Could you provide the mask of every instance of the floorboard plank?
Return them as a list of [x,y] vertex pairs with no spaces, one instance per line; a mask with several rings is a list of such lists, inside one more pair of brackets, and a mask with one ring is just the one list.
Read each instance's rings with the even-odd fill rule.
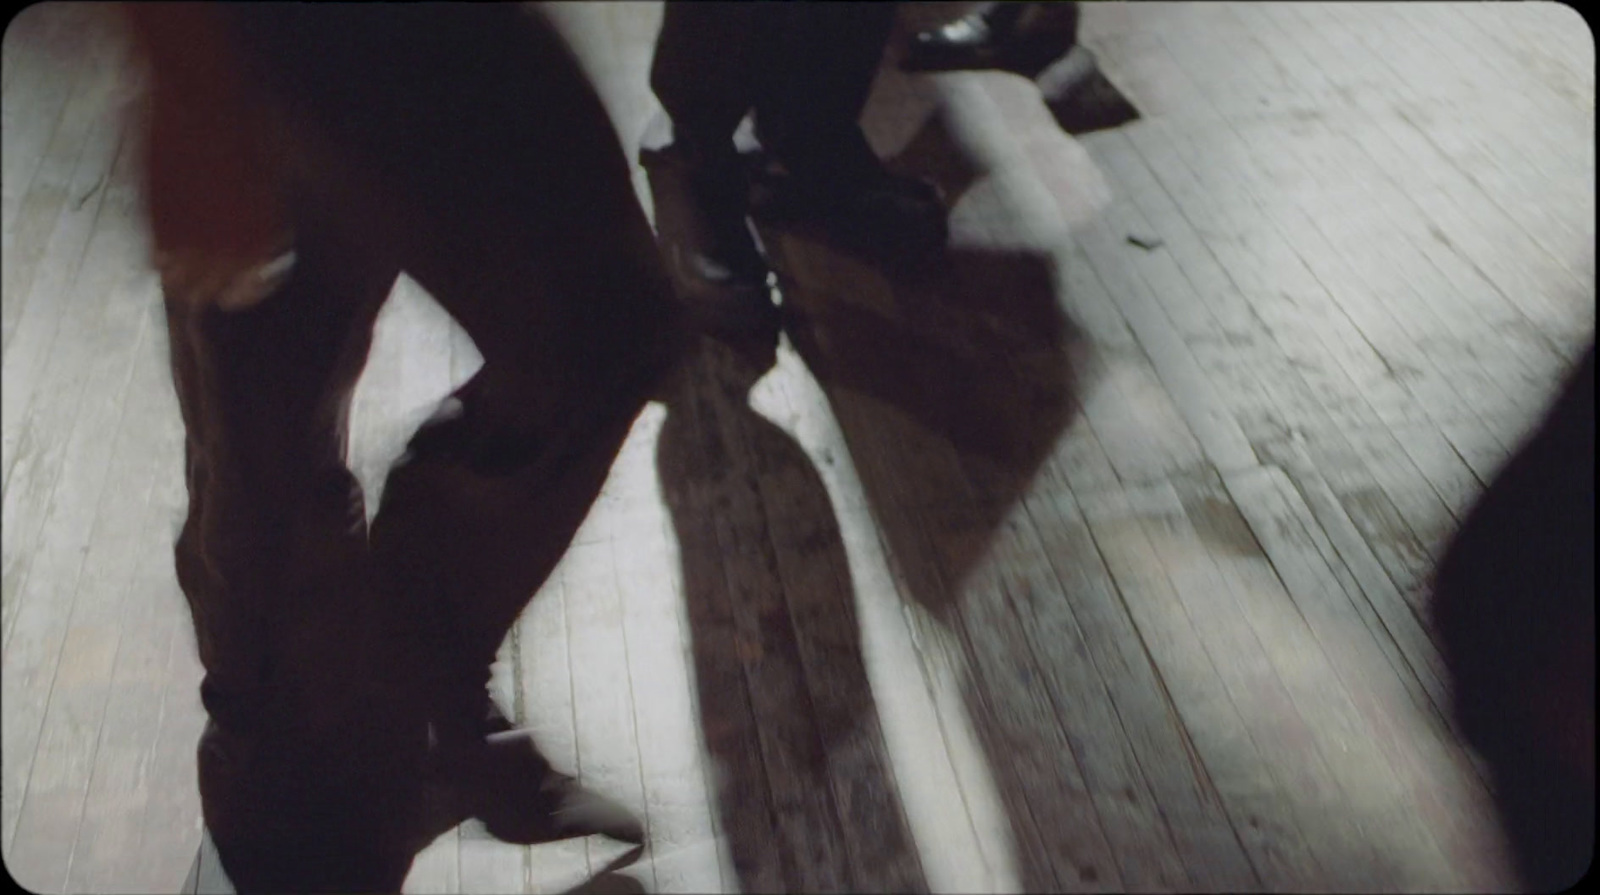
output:
[[1253,891],[1261,884],[1205,771],[1195,761],[1180,719],[1167,695],[1154,662],[1075,500],[1028,498],[1027,513],[1055,577],[1063,591],[1089,654],[1118,715],[1115,731],[1125,737],[1194,887],[1208,891]]
[[[640,773],[640,748],[634,720],[634,699],[629,674],[630,661],[618,591],[613,543],[575,544],[563,564],[563,586],[577,746],[579,778],[584,785],[619,801],[648,824]],[[614,857],[610,844],[587,843],[591,869],[600,868]],[[629,871],[641,874],[649,889],[655,888],[652,858],[648,855]]]
[[1296,709],[1315,731],[1315,745],[1343,791],[1349,815],[1341,822],[1367,834],[1369,846],[1377,852],[1375,867],[1384,867],[1382,876],[1367,881],[1367,888],[1436,888],[1455,871],[1445,863],[1430,827],[1414,815],[1404,795],[1403,779],[1388,757],[1373,746],[1367,727],[1305,620],[1293,605],[1271,563],[1217,476],[1209,474],[1173,483],[1197,535],[1214,546],[1209,555],[1235,599],[1244,624],[1253,630]]
[[[132,368],[145,306],[129,291],[137,281],[131,198],[125,195],[97,229],[91,261],[74,285],[76,314],[64,322],[71,340],[50,359],[60,395],[40,404],[54,426],[44,427],[42,418],[23,432],[19,451],[37,459],[39,477],[28,482],[28,493],[13,504],[23,539],[21,550],[13,540],[10,586],[14,587],[4,655],[6,694],[10,699],[5,719],[6,809],[2,816],[8,849],[16,837],[22,802],[63,648],[68,638],[78,582],[94,534],[110,468],[111,450]],[[46,837],[53,843],[63,831],[70,849],[71,827]],[[48,873],[65,872],[64,853],[59,868],[47,861]]]
[[1159,674],[1162,691],[1183,723],[1183,741],[1213,788],[1263,885],[1272,891],[1307,886],[1322,873],[1288,806],[1276,797],[1277,786],[1226,693],[1212,660],[1200,643],[1143,530],[1142,522],[1126,491],[1086,496],[1079,502],[1099,552],[1123,596],[1126,607]]
[[[630,518],[616,530],[612,544],[627,652],[644,792],[644,802],[654,874],[653,893],[728,892],[730,881],[723,878],[719,836],[704,761],[705,749],[696,718],[685,631],[687,620],[682,602],[681,573],[664,527],[670,523],[652,506]],[[641,426],[634,430],[650,442],[654,427]]]
[[[561,773],[576,774],[579,769],[570,647],[567,635],[565,569],[559,565],[516,623],[519,654],[517,681],[522,713],[518,723],[530,730],[544,755]],[[548,893],[564,891],[583,882],[591,872],[586,845],[582,840],[567,840],[528,848],[528,892]],[[470,861],[470,845],[461,858]]]
[[1484,795],[1460,750],[1437,739],[1441,725],[1427,721],[1432,712],[1425,695],[1403,664],[1396,668],[1396,658],[1349,607],[1351,600],[1315,542],[1315,523],[1283,473],[1271,467],[1224,477],[1228,492],[1270,559],[1302,616],[1306,620],[1362,714],[1370,735],[1413,780],[1411,794],[1417,808],[1441,837],[1440,845],[1452,866],[1459,868],[1473,888],[1491,889],[1504,879],[1492,858],[1500,846],[1480,807]]
[[[1087,4],[1080,36],[1142,118],[1079,138],[1061,133],[1030,81],[1000,72],[880,73],[863,127],[895,168],[935,177],[953,198],[949,262],[920,277],[767,231],[792,324],[773,367],[757,377],[711,347],[636,424],[568,555],[504,643],[490,688],[561,769],[639,809],[652,843],[644,858],[594,890],[1251,890],[1500,891],[1511,882],[1482,769],[1441,718],[1448,684],[1425,623],[1431,567],[1467,509],[1531,426],[1594,329],[1594,46],[1565,11],[1553,4]],[[184,511],[181,438],[123,111],[141,86],[105,5],[43,3],[13,20],[0,53],[0,294],[3,732],[0,837],[8,866],[42,891],[176,891],[201,839],[193,751],[202,722],[192,629],[171,569],[171,537]],[[379,317],[371,363],[356,392],[350,460],[375,507],[387,467],[434,403],[482,363],[469,338],[408,278]],[[621,850],[596,840],[513,847],[468,822],[419,856],[406,892],[569,891]],[[630,154],[657,103],[647,84],[660,3],[551,5]],[[962,11],[938,3],[902,12],[900,37]]]

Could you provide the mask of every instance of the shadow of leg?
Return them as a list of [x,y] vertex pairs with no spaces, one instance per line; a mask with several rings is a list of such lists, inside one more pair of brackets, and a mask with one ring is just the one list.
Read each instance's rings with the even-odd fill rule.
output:
[[789,435],[748,408],[746,392],[763,370],[750,367],[721,346],[708,343],[673,394],[658,446],[658,470],[680,543],[702,721],[709,748],[723,775],[717,799],[741,889],[748,891],[919,891],[926,887],[897,795],[864,665],[843,543],[824,486],[804,453]]
[[[1116,869],[1095,858],[1093,820],[1083,821],[1083,793],[1061,769],[1071,762],[1068,740],[1036,678],[1030,679],[1024,598],[1012,594],[988,556],[1010,537],[1007,519],[1048,460],[1074,412],[1076,334],[1056,303],[1050,259],[1030,252],[951,249],[939,267],[915,277],[810,279],[787,290],[785,304],[788,334],[823,386],[907,592],[955,635],[971,673],[963,694],[1012,823],[1022,887],[1028,892],[1117,886]],[[823,266],[817,247],[786,241],[781,258],[795,265]]]

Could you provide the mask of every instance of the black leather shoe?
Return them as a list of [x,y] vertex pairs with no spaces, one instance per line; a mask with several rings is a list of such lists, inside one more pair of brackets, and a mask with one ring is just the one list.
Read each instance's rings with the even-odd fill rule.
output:
[[639,159],[647,174],[654,208],[657,239],[679,300],[683,302],[692,323],[714,336],[777,335],[779,316],[768,281],[770,270],[748,226],[749,186],[745,167],[730,145],[713,149],[695,146],[692,140],[671,133],[673,127],[663,115],[651,123],[643,140]]
[[988,2],[957,21],[914,35],[900,64],[907,71],[934,71],[988,69],[1008,70],[1031,77],[1068,51],[1076,43],[1077,3]]
[[757,186],[754,213],[764,224],[814,231],[841,248],[884,261],[917,260],[942,251],[948,239],[948,221],[942,194],[934,184],[917,178],[885,172],[875,179],[848,187],[822,186],[780,170],[766,169]]

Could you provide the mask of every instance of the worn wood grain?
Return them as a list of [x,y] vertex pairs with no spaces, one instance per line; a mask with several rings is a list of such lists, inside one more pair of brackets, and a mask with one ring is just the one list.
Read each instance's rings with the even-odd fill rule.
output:
[[[1060,133],[1029,81],[1002,72],[880,73],[864,129],[894,167],[935,177],[952,196],[950,256],[919,278],[801,239],[767,235],[792,323],[771,369],[749,371],[712,347],[636,422],[574,547],[503,645],[490,686],[561,770],[634,807],[650,828],[645,858],[592,888],[658,891],[900,890],[1503,891],[1511,879],[1482,771],[1443,718],[1448,686],[1425,621],[1431,565],[1471,503],[1526,432],[1594,328],[1594,46],[1559,4],[1138,4],[1089,4],[1080,35],[1142,118],[1077,139]],[[193,636],[171,569],[171,539],[184,508],[181,439],[123,113],[140,88],[121,38],[101,5],[46,3],[27,8],[8,27],[0,60],[0,268],[3,723],[0,835],[7,867],[37,891],[177,891],[202,844],[192,750],[202,722]],[[467,336],[409,279],[401,279],[384,313],[353,411],[352,464],[375,507],[383,474],[420,418],[482,362]],[[620,851],[597,840],[512,847],[470,822],[423,851],[406,892],[569,891]],[[553,4],[550,13],[597,87],[629,154],[657,104],[647,84],[660,3]],[[962,3],[906,9],[897,36],[961,13]]]

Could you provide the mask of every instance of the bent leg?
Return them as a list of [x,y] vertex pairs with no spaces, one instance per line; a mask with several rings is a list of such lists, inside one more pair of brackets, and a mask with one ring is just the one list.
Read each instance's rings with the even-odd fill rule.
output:
[[[175,549],[179,582],[189,605],[205,674],[201,695],[212,721],[200,743],[198,770],[204,816],[230,876],[241,891],[333,885],[385,885],[410,864],[393,824],[402,814],[382,798],[401,795],[388,778],[402,778],[403,748],[394,737],[359,758],[346,747],[362,699],[353,684],[367,678],[374,647],[369,631],[374,606],[367,580],[365,519],[359,485],[344,464],[349,397],[365,361],[374,317],[396,272],[356,257],[304,216],[297,225],[296,263],[281,286],[258,304],[237,312],[204,306],[168,289],[167,310],[173,374],[185,427],[189,511]],[[286,868],[284,854],[298,858]]]
[[[600,101],[553,28],[513,6],[381,6],[335,7],[347,28],[293,6],[251,32],[263,57],[293,48],[295,63],[278,81],[287,103],[320,132],[341,166],[322,166],[328,189],[362,212],[365,229],[465,328],[485,358],[483,368],[416,437],[390,476],[370,536],[376,575],[386,596],[394,661],[420,671],[419,693],[450,766],[483,796],[494,789],[484,773],[489,742],[488,669],[509,628],[556,564],[604,482],[609,465],[654,383],[675,359],[683,337],[652,233],[633,193],[628,162]],[[483,804],[478,811],[498,835],[551,805],[530,798],[520,814]],[[523,750],[521,778],[535,785],[557,778],[536,751]],[[638,838],[637,823],[611,815],[603,829],[623,838]],[[545,828],[509,833],[527,838],[563,836],[562,822],[543,817]],[[471,66],[449,54],[471,46]]]

